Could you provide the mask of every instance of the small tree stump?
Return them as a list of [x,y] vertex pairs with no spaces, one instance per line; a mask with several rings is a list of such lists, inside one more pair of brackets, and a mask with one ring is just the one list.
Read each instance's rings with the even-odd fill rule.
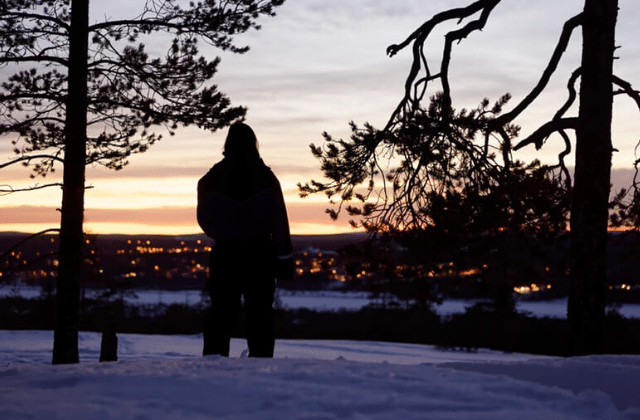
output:
[[115,329],[108,328],[108,329],[103,330],[102,334],[101,345],[100,357],[99,362],[112,362],[117,361],[117,344],[118,342],[116,334]]

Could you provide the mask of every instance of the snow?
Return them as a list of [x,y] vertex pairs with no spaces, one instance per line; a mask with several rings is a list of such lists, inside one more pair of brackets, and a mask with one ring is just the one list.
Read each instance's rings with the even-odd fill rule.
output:
[[126,419],[399,419],[640,419],[640,356],[609,355],[568,358],[547,357],[482,350],[473,353],[445,351],[430,346],[376,342],[287,340],[277,340],[275,359],[252,359],[243,357],[246,346],[244,340],[233,339],[230,358],[200,355],[202,337],[195,335],[172,336],[119,334],[118,363],[98,363],[100,335],[81,331],[79,340],[81,364],[50,366],[52,331],[0,331],[0,419],[43,418]]
[[[371,303],[369,292],[315,291],[295,291],[281,289],[277,290],[277,296],[284,309],[307,309],[319,311],[358,310]],[[133,289],[137,297],[124,299],[132,305],[177,304],[195,305],[201,302],[202,294],[201,290],[161,290]],[[548,300],[532,300],[518,299],[516,304],[517,310],[531,314],[537,317],[566,318],[567,298]],[[443,303],[435,308],[437,313],[442,316],[446,316],[458,313],[464,313],[466,307],[476,302],[472,300],[446,299]],[[11,290],[11,288],[0,288],[0,297],[9,296],[15,294],[27,298],[35,298],[40,295],[41,289],[36,287],[22,286],[17,290]],[[625,303],[620,305],[615,308],[624,318],[640,318],[640,304]]]
[[320,311],[351,310],[358,310],[371,303],[370,293],[366,292],[351,292],[329,291],[300,291],[278,290],[277,295],[284,308],[289,309],[308,309]]

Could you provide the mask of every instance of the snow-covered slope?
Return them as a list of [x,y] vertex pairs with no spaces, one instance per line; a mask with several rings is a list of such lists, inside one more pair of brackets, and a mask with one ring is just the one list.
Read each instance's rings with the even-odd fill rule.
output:
[[233,340],[231,358],[201,357],[201,336],[152,336],[119,334],[119,363],[97,363],[100,337],[96,333],[80,333],[81,364],[76,365],[50,366],[52,333],[40,331],[0,331],[0,419],[28,418],[133,419],[227,418],[250,419],[544,419],[640,419],[640,356],[596,356],[564,359],[517,354],[506,354],[484,350],[473,353],[442,351],[428,346],[371,342],[278,340],[275,359],[249,359],[241,357],[245,347],[243,340]]

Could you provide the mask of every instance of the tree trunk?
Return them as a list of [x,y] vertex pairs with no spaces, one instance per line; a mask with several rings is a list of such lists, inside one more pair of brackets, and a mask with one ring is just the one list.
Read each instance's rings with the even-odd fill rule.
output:
[[54,333],[53,364],[79,363],[78,346],[78,328],[79,294],[83,262],[83,225],[85,174],[87,105],[88,22],[89,18],[89,0],[72,0],[68,80],[68,94],[66,103],[65,144],[61,217],[59,266],[57,284],[56,320]]
[[571,208],[570,291],[568,306],[568,320],[570,328],[571,354],[585,354],[601,352],[603,344],[605,309],[606,251],[608,212],[612,147],[611,136],[612,104],[612,74],[615,30],[618,0],[586,0],[584,10],[580,97],[576,147],[575,181]]

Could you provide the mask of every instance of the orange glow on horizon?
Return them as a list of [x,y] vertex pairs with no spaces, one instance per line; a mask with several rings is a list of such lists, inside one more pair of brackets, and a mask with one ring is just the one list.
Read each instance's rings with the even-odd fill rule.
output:
[[[169,220],[151,220],[147,223],[139,221],[133,222],[119,222],[115,221],[101,222],[86,221],[84,225],[85,232],[92,234],[107,234],[140,235],[144,234],[155,235],[190,235],[203,233],[196,223],[186,223],[182,220],[173,221]],[[311,221],[290,220],[290,232],[295,235],[325,235],[364,232],[363,228],[355,229],[346,222],[335,222],[328,220],[324,222],[315,220]],[[31,223],[27,222],[9,223],[0,223],[0,232],[10,232],[35,233],[47,229],[60,227],[56,221],[37,220]],[[608,232],[623,232],[633,230],[633,227],[609,227]]]
[[[134,235],[173,235],[177,236],[182,235],[201,234],[203,233],[197,225],[169,224],[120,223],[114,222],[87,222],[84,226],[85,232],[89,234],[111,234]],[[324,235],[360,232],[347,225],[345,226],[329,222],[325,224],[319,223],[293,222],[290,226],[292,235]],[[46,229],[59,227],[55,224],[37,223],[0,223],[0,232],[10,232],[35,233]]]
[[[102,208],[86,207],[85,212],[84,232],[99,234],[125,234],[129,235],[140,234],[180,235],[203,233],[196,222],[196,210],[195,206],[169,206],[142,208],[120,208],[116,207]],[[326,203],[316,202],[294,202],[287,202],[291,233],[296,234],[316,235],[325,234],[354,233],[358,231],[350,226],[346,219],[333,222],[325,213]],[[60,214],[53,205],[23,205],[21,206],[0,206],[0,231],[7,231],[33,233],[47,229],[59,227]]]

